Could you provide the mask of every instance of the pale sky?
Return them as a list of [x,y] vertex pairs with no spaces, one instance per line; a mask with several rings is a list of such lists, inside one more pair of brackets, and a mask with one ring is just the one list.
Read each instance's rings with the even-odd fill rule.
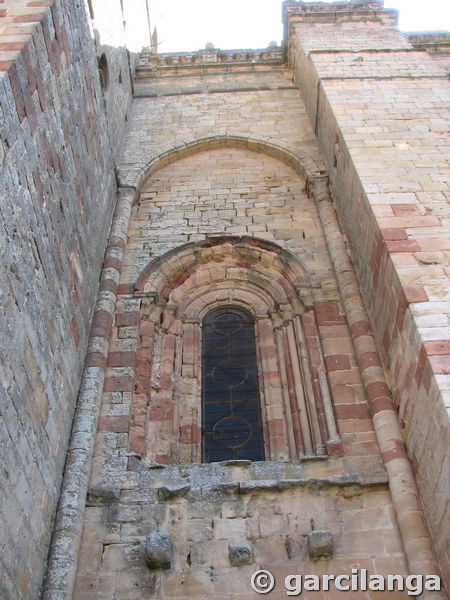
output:
[[[208,41],[213,43],[216,48],[227,49],[250,48],[266,48],[272,40],[280,45],[282,38],[281,10],[282,0],[151,0],[150,10],[153,25],[157,25],[160,52],[171,52],[203,49]],[[385,8],[396,8],[400,10],[399,29],[403,31],[413,31],[450,30],[450,0],[385,0]]]

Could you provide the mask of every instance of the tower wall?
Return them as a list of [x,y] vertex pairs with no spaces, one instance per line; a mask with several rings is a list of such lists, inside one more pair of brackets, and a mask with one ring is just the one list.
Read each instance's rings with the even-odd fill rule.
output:
[[285,5],[290,64],[293,68],[326,164],[334,198],[380,351],[419,488],[428,523],[441,564],[445,570],[449,564],[446,545],[448,533],[448,412],[449,335],[448,230],[448,140],[445,133],[448,125],[442,116],[448,110],[449,90],[443,59],[435,60],[425,51],[420,51],[411,46],[407,38],[395,31],[395,12],[383,10],[378,2],[363,2],[351,7],[331,5],[326,8],[312,3],[307,6],[288,1]]
[[[2,217],[0,283],[0,374],[0,420],[2,488],[0,512],[1,528],[0,597],[5,598],[39,598],[75,405],[81,376],[102,261],[116,195],[114,166],[121,144],[127,112],[131,103],[131,82],[119,3],[108,2],[110,34],[98,23],[102,8],[101,3],[91,2],[98,24],[90,21],[82,2],[32,2],[7,0],[0,5],[0,210]],[[110,83],[102,89],[98,71],[98,60],[104,53]]]
[[[367,320],[352,321],[357,300],[346,253],[334,250],[344,242],[327,195],[326,176],[303,102],[286,69],[268,56],[255,64],[247,51],[220,52],[209,49],[192,56],[143,56],[135,84],[135,99],[118,177],[124,188],[138,188],[137,200],[120,225],[127,231],[123,260],[115,266],[121,273],[108,348],[95,358],[104,365],[105,379],[93,457],[74,594],[76,598],[94,598],[102,595],[126,598],[252,597],[250,577],[259,567],[271,570],[277,582],[273,597],[285,597],[284,580],[289,573],[346,573],[365,567],[371,574],[406,573],[410,567],[384,465],[384,447],[380,449],[371,417],[386,400],[380,365]],[[201,382],[201,322],[208,308],[236,303],[254,316],[264,428],[265,461],[202,463]],[[307,537],[315,527],[333,534],[334,554],[318,564],[307,550]],[[149,559],[149,539],[171,539],[172,555],[162,570]],[[424,569],[436,570],[421,522],[419,546]],[[408,463],[387,419],[388,442],[403,465]],[[295,263],[298,269],[295,288],[277,287]],[[409,480],[400,487],[400,503],[414,493],[414,488]],[[245,548],[249,562],[234,564],[234,548]],[[331,402],[330,421],[324,418],[328,389]],[[335,420],[336,437],[328,436]],[[279,262],[269,252],[278,252]]]

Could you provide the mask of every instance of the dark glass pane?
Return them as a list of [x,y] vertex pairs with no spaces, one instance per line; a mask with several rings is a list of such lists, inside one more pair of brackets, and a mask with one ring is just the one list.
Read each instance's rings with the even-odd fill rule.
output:
[[209,312],[203,322],[203,453],[205,462],[238,459],[263,460],[264,456],[259,397],[254,329],[253,319],[247,311],[237,307],[220,307]]

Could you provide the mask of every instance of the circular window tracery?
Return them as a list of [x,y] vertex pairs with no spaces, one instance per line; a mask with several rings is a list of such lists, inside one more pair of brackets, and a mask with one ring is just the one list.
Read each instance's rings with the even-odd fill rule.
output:
[[253,317],[245,310],[233,304],[212,309],[203,319],[203,384],[202,388],[203,404],[203,452],[205,462],[237,459],[264,460],[256,354],[256,350]]

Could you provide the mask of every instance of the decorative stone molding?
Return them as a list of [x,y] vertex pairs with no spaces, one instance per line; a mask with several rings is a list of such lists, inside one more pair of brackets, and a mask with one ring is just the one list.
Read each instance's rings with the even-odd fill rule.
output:
[[267,64],[282,64],[282,47],[270,46],[268,48],[255,50],[247,49],[222,50],[209,47],[192,52],[153,53],[150,48],[144,48],[141,55],[140,65],[137,70],[138,75],[150,71],[154,74],[160,75],[175,70],[178,74],[193,67],[201,67],[214,65],[218,67],[238,65],[242,66],[245,65],[252,67]]
[[[414,475],[407,454],[400,427],[378,353],[351,262],[346,250],[345,242],[340,232],[338,220],[330,196],[327,177],[309,177],[307,184],[307,188],[317,205],[340,290],[364,387],[368,401],[369,410],[389,480],[389,485],[410,572],[434,574],[438,572],[432,547],[421,507]],[[376,361],[367,361],[368,356],[377,357]]]
[[390,9],[384,9],[382,0],[363,0],[355,2],[335,2],[328,4],[321,2],[307,2],[291,0],[286,0],[283,4],[283,21],[286,23],[288,19],[293,18],[298,21],[312,21],[327,22],[365,20],[379,20],[391,22],[395,25],[397,21],[398,14],[396,10]]
[[[150,462],[171,463],[201,462],[201,321],[212,308],[229,305],[245,308],[254,318],[256,326],[256,339],[266,458],[270,460],[296,460],[327,456],[327,446],[340,443],[337,431],[318,339],[315,346],[319,351],[319,363],[311,361],[304,329],[306,325],[315,332],[315,320],[310,293],[311,276],[295,256],[272,242],[249,237],[220,236],[184,245],[152,261],[143,271],[136,284],[137,293],[146,295],[141,301],[137,372],[130,436],[130,450],[137,452]],[[146,358],[140,367],[139,360],[144,354]]]

